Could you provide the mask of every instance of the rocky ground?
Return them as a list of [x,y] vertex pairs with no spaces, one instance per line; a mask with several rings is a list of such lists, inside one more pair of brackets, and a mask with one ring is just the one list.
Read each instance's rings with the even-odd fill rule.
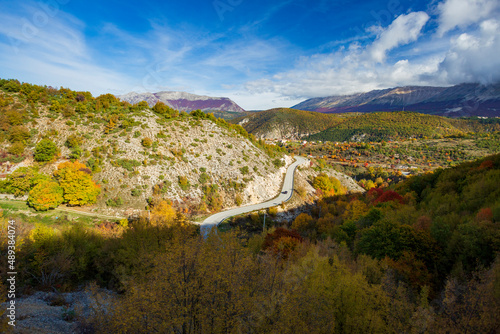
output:
[[[84,332],[85,322],[98,306],[97,303],[104,305],[112,298],[114,294],[107,290],[99,290],[97,294],[87,291],[83,291],[67,293],[63,293],[43,292],[39,291],[30,296],[26,296],[16,299],[16,326],[11,328],[13,333],[30,334],[59,334],[80,333]],[[5,302],[1,307],[6,307]]]

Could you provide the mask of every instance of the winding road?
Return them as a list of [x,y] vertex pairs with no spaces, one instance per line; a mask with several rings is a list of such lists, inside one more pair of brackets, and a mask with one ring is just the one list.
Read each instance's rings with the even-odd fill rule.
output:
[[268,201],[256,204],[244,206],[220,212],[208,217],[201,223],[199,223],[202,235],[206,235],[213,227],[218,225],[226,219],[238,215],[279,205],[283,202],[287,201],[293,196],[294,174],[296,167],[309,160],[305,158],[298,156],[294,158],[297,160],[289,166],[286,173],[281,192],[278,196]]

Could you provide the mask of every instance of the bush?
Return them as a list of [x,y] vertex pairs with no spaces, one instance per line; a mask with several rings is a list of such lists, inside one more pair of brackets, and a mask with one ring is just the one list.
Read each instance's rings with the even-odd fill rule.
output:
[[73,161],[74,161],[80,158],[82,154],[82,149],[80,147],[76,147],[72,149],[69,155],[69,159]]
[[240,173],[241,171],[242,175],[247,175],[249,172],[249,167],[247,166],[242,167],[240,169]]
[[199,181],[201,184],[205,184],[206,183],[210,180],[210,176],[207,173],[203,172],[199,177]]
[[273,159],[273,165],[277,168],[284,166],[285,166],[285,161],[278,158],[277,157],[274,161]]
[[142,146],[146,148],[150,148],[152,146],[153,142],[150,138],[146,137],[144,138],[143,138],[141,142]]
[[185,191],[190,188],[190,183],[186,176],[178,176],[178,183],[181,189]]
[[138,161],[133,159],[118,159],[116,162],[118,165],[130,172],[134,171],[134,167],[137,167],[141,165],[142,164]]
[[15,155],[19,155],[23,154],[25,149],[25,145],[21,142],[15,142],[8,148],[8,152],[11,154]]
[[10,129],[9,134],[9,140],[11,143],[20,142],[24,142],[28,141],[31,136],[30,133],[26,127],[22,126],[14,126]]
[[106,205],[110,207],[118,207],[123,205],[124,203],[123,199],[121,197],[117,197],[113,199],[109,199],[106,201]]
[[271,216],[275,217],[277,215],[278,211],[277,207],[272,207],[268,209],[268,214]]
[[68,148],[73,148],[80,147],[83,142],[83,137],[73,134],[69,136],[68,136],[66,141],[65,144]]
[[42,162],[46,162],[52,160],[59,152],[59,150],[55,143],[49,139],[43,139],[36,145],[35,150],[34,159],[37,161]]

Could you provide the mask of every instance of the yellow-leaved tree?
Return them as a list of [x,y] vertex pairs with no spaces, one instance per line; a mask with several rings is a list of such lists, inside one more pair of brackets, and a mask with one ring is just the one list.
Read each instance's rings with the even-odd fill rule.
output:
[[80,206],[95,203],[100,192],[100,188],[92,179],[91,170],[81,163],[77,161],[73,162],[65,162],[58,165],[58,169],[54,173],[54,175],[59,182],[59,184],[63,190],[63,197],[65,202],[73,206]]
[[177,214],[175,210],[168,201],[162,200],[158,200],[160,201],[155,201],[154,205],[151,211],[151,215],[150,220],[153,225],[159,225],[170,226],[176,222]]
[[29,193],[28,201],[28,205],[32,207],[38,211],[46,211],[50,209],[54,209],[63,202],[63,190],[58,183],[53,181],[47,180],[43,180],[34,187]]

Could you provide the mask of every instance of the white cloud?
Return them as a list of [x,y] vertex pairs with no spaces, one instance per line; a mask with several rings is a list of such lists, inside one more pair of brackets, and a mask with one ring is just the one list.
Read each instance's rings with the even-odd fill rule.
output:
[[500,21],[493,20],[489,20],[480,24],[480,28],[476,31],[468,33],[463,33],[458,36],[452,38],[451,46],[439,68],[440,72],[446,79],[450,83],[472,82],[491,83],[500,81],[500,47]]
[[23,81],[34,83],[69,87],[76,90],[90,90],[94,93],[107,92],[125,87],[130,79],[119,73],[98,65],[92,56],[92,51],[88,49],[83,30],[86,26],[74,17],[59,10],[50,10],[40,5],[26,4],[21,12],[14,14],[0,13],[0,48],[5,51],[0,54],[0,66],[3,77],[17,78]]
[[460,28],[464,28],[468,26],[479,22],[487,18],[493,17],[495,14],[495,10],[499,8],[500,4],[497,0],[446,0],[438,5],[439,21],[438,35],[442,36],[447,32],[457,27]]
[[401,15],[394,20],[388,28],[383,30],[379,35],[376,41],[371,46],[369,51],[373,59],[378,62],[383,62],[386,57],[386,53],[396,47],[407,44],[414,41],[418,38],[423,27],[429,19],[429,16],[424,12],[415,12],[405,15]]

